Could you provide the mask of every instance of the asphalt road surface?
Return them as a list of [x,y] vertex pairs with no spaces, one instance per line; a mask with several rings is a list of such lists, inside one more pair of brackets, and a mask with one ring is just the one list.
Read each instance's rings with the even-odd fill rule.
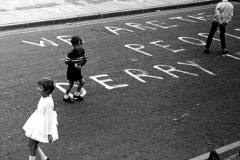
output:
[[[240,5],[234,2],[234,20],[227,28],[226,40],[229,54],[222,56],[218,34],[217,32],[210,49],[211,54],[204,54],[203,51],[206,38],[211,26],[211,17],[214,13],[214,6],[207,6],[199,8],[191,8],[179,10],[161,11],[155,13],[98,20],[56,26],[52,26],[4,32],[0,32],[1,55],[0,62],[1,71],[0,76],[0,129],[0,160],[28,160],[28,139],[21,128],[27,119],[36,108],[40,97],[37,93],[37,81],[43,77],[52,77],[58,87],[52,94],[58,115],[59,127],[59,140],[52,144],[41,145],[44,152],[53,160],[154,160],[183,160],[190,159],[220,147],[230,144],[239,140],[240,127],[239,104],[240,87],[239,83],[240,43]],[[80,35],[84,41],[83,45],[89,60],[83,68],[86,83],[84,87],[84,101],[69,104],[62,101],[63,92],[67,85],[66,74],[66,66],[63,61],[67,54],[72,48],[69,41],[72,35]],[[77,89],[73,88],[72,93]]]

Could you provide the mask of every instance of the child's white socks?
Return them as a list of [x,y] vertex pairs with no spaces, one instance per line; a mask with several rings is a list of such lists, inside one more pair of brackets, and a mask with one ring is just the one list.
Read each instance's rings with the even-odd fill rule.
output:
[[35,160],[36,157],[34,156],[30,156],[29,154],[29,160]]
[[73,95],[80,96],[80,92],[75,92],[75,94]]
[[69,97],[69,95],[65,94],[64,97],[66,99],[70,98]]

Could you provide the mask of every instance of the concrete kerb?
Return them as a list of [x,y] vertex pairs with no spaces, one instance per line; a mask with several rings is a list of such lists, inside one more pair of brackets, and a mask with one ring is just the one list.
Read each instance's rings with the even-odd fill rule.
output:
[[160,6],[148,8],[140,9],[126,10],[113,12],[107,13],[103,13],[91,15],[89,15],[81,17],[77,16],[78,17],[70,17],[59,19],[54,19],[43,21],[32,22],[26,23],[11,24],[4,26],[0,26],[0,31],[17,29],[24,28],[34,27],[51,25],[58,24],[70,23],[82,21],[97,19],[104,18],[116,17],[118,16],[131,15],[144,13],[160,11],[165,10],[169,10],[174,9],[191,7],[195,6],[213,4],[218,2],[214,1],[204,1],[202,2],[197,2],[182,4],[172,5],[164,6]]

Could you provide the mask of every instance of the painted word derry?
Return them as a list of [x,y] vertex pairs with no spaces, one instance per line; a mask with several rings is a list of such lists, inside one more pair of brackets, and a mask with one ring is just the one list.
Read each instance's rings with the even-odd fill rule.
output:
[[[134,23],[125,23],[126,28],[121,28],[113,26],[105,26],[105,28],[114,35],[119,36],[128,32],[133,32],[136,30],[146,31],[147,30],[153,30],[175,28],[179,26],[175,24],[173,25],[169,25],[164,23],[160,23],[160,22],[156,20],[154,21],[149,21],[144,24]],[[183,65],[196,68],[201,71],[211,76],[215,76],[216,74],[208,70],[196,63],[192,61],[187,61],[185,62],[177,62],[176,64],[178,67],[176,67],[164,64],[157,64],[153,66],[153,68],[173,78],[180,78],[179,75],[185,75],[197,77],[198,74],[178,69],[177,68],[182,66]],[[142,83],[146,83],[146,78],[147,80],[151,79],[162,80],[165,78],[158,76],[149,74],[149,72],[141,69],[125,69],[123,72],[132,77],[136,80]],[[104,73],[98,75],[90,76],[88,77],[104,87],[109,90],[119,88],[128,87],[128,84],[113,84],[113,79],[108,78],[109,74]],[[186,19],[180,16],[168,18],[176,21],[184,21],[187,23],[195,23],[199,21],[205,21],[209,19],[210,15],[205,15],[205,13],[200,13],[196,15],[188,15]],[[161,39],[152,41],[147,45],[151,45],[163,49],[173,53],[182,52],[186,50],[185,48],[178,48],[169,44]],[[148,56],[154,56],[154,53],[150,53],[144,48],[152,48],[150,47],[146,47],[141,44],[134,43],[132,44],[125,44],[122,46],[141,54]],[[40,47],[47,47],[51,46],[54,47],[58,47],[59,45],[58,43],[51,40],[42,37],[39,43],[22,40],[22,42],[27,44],[34,45]],[[205,41],[202,40],[197,37],[177,37],[183,43],[187,43],[193,45],[205,45]],[[71,45],[70,40],[72,35],[63,35],[61,36],[57,36],[56,39],[68,44]],[[197,36],[206,38],[209,33],[198,33]],[[240,60],[240,58],[232,55],[226,55],[226,56],[235,60]],[[236,39],[240,39],[238,36],[226,33],[226,35]],[[68,85],[64,83],[59,83],[58,88],[64,92],[60,85]],[[215,41],[221,41],[218,39],[214,38]],[[240,31],[238,27],[235,31]]]
[[[150,75],[147,71],[139,69],[126,69],[123,71],[140,82],[145,83],[146,83],[146,80],[142,78],[151,78],[161,80],[163,80],[163,77],[156,76],[154,75]],[[187,71],[180,70],[172,66],[166,65],[156,65],[152,67],[154,68],[164,73],[165,73],[173,78],[181,78],[176,74],[173,73],[179,73],[188,75],[193,76],[198,76],[198,74],[189,72]],[[107,79],[99,79],[101,78],[110,76],[107,74],[102,74],[100,75],[92,76],[88,77],[92,79],[103,86],[107,89],[109,89],[109,90],[118,88],[127,87],[128,85],[129,84],[124,84],[110,85],[105,82],[112,82],[113,80],[109,78]],[[210,71],[191,61],[186,61],[186,63],[182,62],[177,62],[177,64],[181,65],[192,66],[190,67],[195,67],[210,75],[215,76],[216,74]]]

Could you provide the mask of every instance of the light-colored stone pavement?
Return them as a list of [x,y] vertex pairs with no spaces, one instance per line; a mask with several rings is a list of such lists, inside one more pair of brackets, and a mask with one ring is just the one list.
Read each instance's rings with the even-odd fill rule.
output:
[[217,2],[217,0],[0,0],[0,30],[12,29],[17,28],[36,26],[54,24],[71,22],[84,20],[89,19],[94,19],[113,16],[133,14],[136,13],[142,13],[161,9],[159,10],[178,8],[201,5],[213,3]]

